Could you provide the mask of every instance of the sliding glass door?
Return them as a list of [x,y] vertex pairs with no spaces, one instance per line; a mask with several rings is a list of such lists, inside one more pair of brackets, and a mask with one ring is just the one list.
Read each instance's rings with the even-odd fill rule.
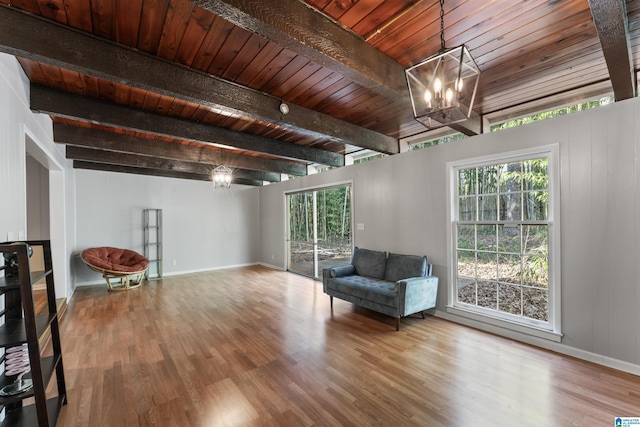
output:
[[352,250],[352,208],[351,185],[343,185],[333,187],[313,189],[286,194],[288,227],[287,244],[288,270],[300,274],[315,278],[321,278],[322,268],[350,261]]

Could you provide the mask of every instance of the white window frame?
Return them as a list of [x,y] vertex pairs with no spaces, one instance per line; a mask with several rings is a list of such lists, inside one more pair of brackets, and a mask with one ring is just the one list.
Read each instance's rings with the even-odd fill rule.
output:
[[[447,230],[449,262],[449,276],[446,309],[448,313],[502,328],[558,342],[562,339],[561,312],[560,225],[560,177],[559,148],[558,144],[553,144],[504,153],[448,162],[446,166],[449,201],[447,208],[448,225]],[[458,216],[458,197],[457,174],[459,170],[531,159],[548,158],[548,186],[549,202],[548,223],[549,265],[549,320],[543,325],[539,322],[529,322],[525,319],[514,320],[514,316],[480,307],[471,307],[457,303],[456,292],[457,286],[456,281],[457,273],[455,232]]]

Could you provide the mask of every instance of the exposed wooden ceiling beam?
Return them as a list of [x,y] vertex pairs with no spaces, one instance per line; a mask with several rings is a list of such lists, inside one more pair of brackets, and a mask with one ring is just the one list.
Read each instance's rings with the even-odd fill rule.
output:
[[389,154],[399,153],[399,145],[396,139],[315,111],[294,105],[289,105],[290,113],[285,115],[279,112],[279,99],[176,64],[53,22],[34,16],[4,5],[0,5],[0,51],[39,62],[63,68],[209,107],[224,114],[264,121],[313,135],[320,138],[327,138]]
[[280,141],[264,137],[221,128],[203,123],[194,122],[122,106],[116,104],[72,94],[36,85],[31,85],[31,109],[34,111],[71,119],[100,124],[191,141],[219,145],[223,145],[295,160],[303,160],[308,162],[334,166],[344,166],[344,156],[337,153]]
[[[99,171],[121,173],[126,173],[151,176],[158,176],[162,177],[186,179],[192,180],[211,181],[211,175],[196,174],[183,172],[167,170],[150,169],[135,167],[82,161],[78,160],[74,160],[73,165],[74,169],[94,170]],[[255,186],[262,186],[264,181],[256,180],[252,180],[241,178],[235,178],[233,184]]]
[[635,78],[627,16],[626,4],[625,0],[589,0],[589,4],[611,80],[615,101],[618,101],[634,97],[636,92]]
[[[79,160],[97,163],[102,163],[158,170],[164,170],[211,176],[213,170],[213,166],[204,164],[138,155],[73,146],[66,146],[66,158],[74,160]],[[234,177],[255,180],[277,182],[281,179],[278,174],[267,172],[234,169]]]
[[[388,98],[404,100],[407,110],[412,109],[403,66],[368,43],[363,38],[340,25],[325,15],[300,0],[192,0],[193,3],[250,32],[258,34],[292,51],[340,74],[362,86],[374,90]],[[470,120],[450,126],[456,130],[469,136],[482,133],[482,121],[480,115],[473,110]]]
[[214,150],[208,147],[198,147],[115,133],[53,122],[53,141],[70,145],[156,157],[215,165],[222,163],[228,167],[253,170],[269,171],[299,176],[306,175],[308,169],[305,165],[286,161],[269,159],[253,156],[242,155]]
[[193,3],[250,32],[255,33],[340,74],[364,87],[372,89],[385,96],[394,99],[399,96],[408,98],[408,91],[404,75],[404,67],[369,44],[357,34],[346,29],[325,15],[301,1],[297,0],[192,0]]

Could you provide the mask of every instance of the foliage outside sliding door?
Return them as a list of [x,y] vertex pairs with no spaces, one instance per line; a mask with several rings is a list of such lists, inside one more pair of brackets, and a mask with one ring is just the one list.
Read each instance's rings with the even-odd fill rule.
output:
[[288,270],[309,276],[318,278],[321,273],[323,267],[339,264],[350,260],[352,248],[352,222],[351,185],[342,186],[302,191],[286,195],[288,226],[287,246],[288,252]]
[[544,153],[531,158],[521,158],[487,164],[454,167],[455,185],[455,211],[452,234],[455,260],[453,306],[500,319],[555,332],[559,327],[559,291],[553,287],[559,286],[550,269],[550,258],[552,243],[554,239],[553,218],[550,178],[550,166],[551,153]]

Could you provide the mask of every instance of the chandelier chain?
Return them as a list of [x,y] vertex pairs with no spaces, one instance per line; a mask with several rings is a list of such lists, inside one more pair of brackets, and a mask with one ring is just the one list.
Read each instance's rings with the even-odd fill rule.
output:
[[444,0],[440,0],[440,32],[441,46],[441,50],[444,51],[445,49],[445,45],[444,24]]

